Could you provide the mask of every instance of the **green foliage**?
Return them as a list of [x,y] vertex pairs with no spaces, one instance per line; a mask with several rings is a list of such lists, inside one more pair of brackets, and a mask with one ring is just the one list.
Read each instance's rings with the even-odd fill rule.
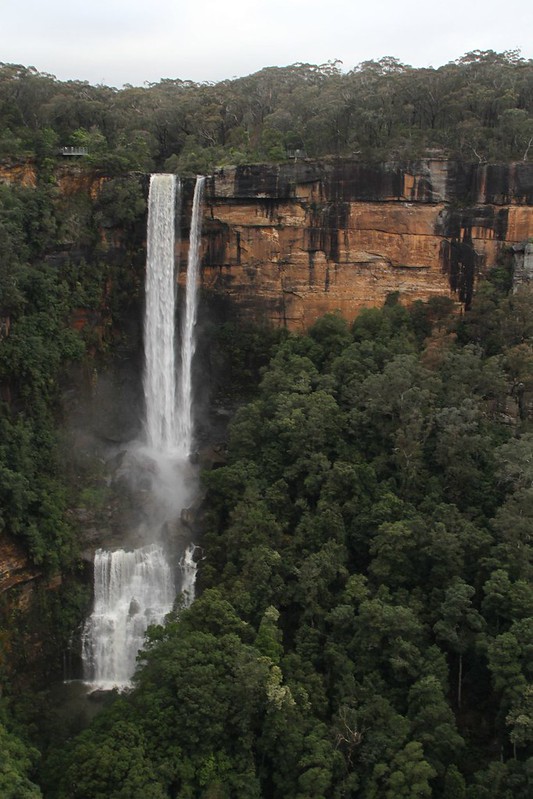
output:
[[165,795],[158,783],[153,767],[145,753],[146,745],[142,734],[136,725],[120,720],[112,726],[107,737],[98,743],[82,739],[78,745],[76,764],[63,775],[64,792],[58,792],[59,796],[83,799],[136,799],[162,799]]
[[69,328],[70,307],[68,286],[54,267],[38,262],[31,266],[22,259],[37,255],[48,246],[49,238],[55,229],[53,207],[46,192],[38,194],[8,190],[1,195],[0,238],[2,229],[6,232],[6,246],[19,242],[15,256],[7,250],[0,251],[0,264],[5,267],[9,279],[0,298],[0,308],[10,316],[9,334],[2,342],[0,357],[0,381],[10,402],[1,405],[0,422],[0,460],[2,512],[0,516],[0,525],[8,534],[22,537],[35,563],[54,567],[72,557],[72,536],[65,518],[65,492],[62,488],[56,450],[54,417],[60,376],[65,364],[80,357],[84,347],[77,334]]
[[2,711],[0,725],[0,795],[5,799],[41,799],[42,794],[39,788],[30,778],[34,775],[35,767],[40,754],[7,729],[5,715]]
[[[70,366],[88,356],[94,357],[104,351],[113,323],[121,323],[140,293],[131,265],[133,255],[130,249],[121,264],[101,251],[97,226],[109,225],[127,231],[133,249],[139,245],[138,222],[144,218],[145,202],[137,178],[107,179],[94,206],[74,194],[67,204],[52,184],[42,181],[33,189],[0,186],[0,529],[5,535],[17,537],[35,563],[50,570],[71,565],[76,549],[73,531],[66,517],[68,476],[58,453],[57,427],[60,422],[62,392],[68,382]],[[55,136],[43,129],[41,140],[43,159],[54,145]],[[59,239],[73,254],[68,257],[47,257],[57,248]],[[72,321],[77,314],[85,328],[78,333]]]
[[98,225],[107,228],[120,228],[130,231],[140,218],[144,219],[146,204],[139,182],[135,179],[121,177],[117,177],[105,181],[97,199],[95,211],[95,220]]
[[[253,402],[240,408],[232,421],[227,464],[206,476],[208,513],[200,599],[149,633],[131,695],[112,703],[87,731],[67,745],[52,743],[42,781],[50,799],[192,799],[196,797],[258,799],[449,797],[526,799],[531,783],[533,594],[530,532],[533,516],[528,399],[533,387],[532,293],[528,289],[507,297],[509,271],[503,263],[477,295],[469,312],[457,320],[444,300],[403,308],[391,294],[383,309],[363,310],[350,329],[338,315],[327,315],[300,337],[223,325],[218,330],[212,365],[230,374],[236,399],[253,384]],[[33,193],[0,187],[0,311],[10,322],[0,353],[3,406],[0,416],[0,530],[22,541],[35,563],[52,570],[71,565],[75,551],[55,433],[61,378],[69,363],[85,355],[81,338],[69,325],[74,307],[108,315],[100,325],[116,323],[139,292],[129,262],[113,263],[99,243],[95,227],[123,231],[136,243],[145,206],[138,178],[118,175],[104,182],[95,210],[73,202],[66,222],[48,164],[58,140],[89,146],[88,164],[114,171],[145,167],[153,156],[170,169],[204,172],[235,154],[282,161],[287,147],[304,147],[311,153],[420,154],[428,144],[462,154],[518,153],[529,100],[500,96],[500,86],[523,85],[531,66],[511,54],[482,53],[438,70],[413,70],[389,58],[342,75],[335,65],[298,65],[211,87],[171,81],[142,89],[110,90],[69,85],[77,108],[59,98],[55,79],[3,66],[0,102],[13,135],[39,155],[40,185]],[[2,729],[5,796],[40,796],[32,782],[33,754]],[[41,605],[63,643],[87,599],[81,589]],[[56,240],[82,244],[83,255],[58,264],[46,257]],[[78,499],[94,508],[105,502],[105,492],[91,484]],[[42,115],[41,125],[21,136],[28,107]],[[466,91],[470,110],[466,116],[459,101]],[[17,97],[8,90],[14,79],[21,83]],[[508,423],[514,397],[517,425]]]
[[231,392],[231,398],[241,401],[256,392],[261,372],[268,364],[275,347],[284,336],[284,331],[250,325],[240,322],[226,321],[211,331],[212,345],[209,355],[213,372],[222,374],[220,381],[225,392]]
[[4,126],[0,138],[0,157],[17,158],[36,153],[44,179],[48,179],[57,146],[74,145],[87,147],[90,153],[80,163],[117,175],[128,170],[152,171],[153,167],[190,175],[208,173],[216,166],[263,161],[283,161],[299,150],[312,157],[359,154],[366,160],[386,159],[412,161],[437,151],[477,163],[511,159],[528,161],[531,157],[533,99],[531,88],[532,63],[513,51],[498,53],[490,50],[471,52],[456,61],[437,68],[413,68],[390,57],[364,62],[342,73],[337,62],[317,65],[298,63],[283,68],[269,67],[249,76],[213,84],[167,79],[142,87],[127,86],[120,90],[73,81],[63,82],[30,68],[8,64],[0,64],[0,110]]
[[[237,412],[231,426],[228,463],[205,476],[209,512],[201,577],[203,593],[193,606],[150,632],[131,696],[113,706],[61,756],[58,798],[70,796],[68,784],[82,773],[87,797],[119,794],[97,762],[119,739],[117,724],[129,724],[136,764],[124,753],[116,767],[126,784],[137,778],[143,790],[166,797],[375,798],[419,797],[484,799],[528,796],[533,749],[531,710],[533,596],[530,585],[530,433],[511,439],[500,412],[512,380],[504,365],[516,338],[507,334],[510,300],[494,295],[497,323],[479,341],[453,336],[458,321],[441,307],[403,309],[392,300],[383,309],[363,312],[350,329],[336,316],[324,317],[303,337],[289,336],[278,343],[252,402]],[[515,303],[524,330],[528,292]]]

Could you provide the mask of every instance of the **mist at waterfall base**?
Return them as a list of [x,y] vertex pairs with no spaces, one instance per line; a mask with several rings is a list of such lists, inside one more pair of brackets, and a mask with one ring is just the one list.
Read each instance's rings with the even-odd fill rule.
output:
[[195,545],[180,520],[180,514],[198,494],[198,470],[188,461],[193,445],[193,391],[191,374],[195,347],[195,330],[197,310],[197,283],[200,259],[201,209],[205,178],[197,178],[193,201],[185,299],[182,312],[180,356],[176,355],[176,274],[175,269],[176,235],[181,207],[181,189],[179,179],[173,175],[151,175],[148,208],[147,253],[146,263],[144,339],[145,359],[143,381],[145,404],[144,440],[131,443],[122,456],[121,477],[129,482],[132,495],[139,498],[141,522],[131,533],[133,549],[97,550],[94,559],[94,610],[85,625],[82,640],[82,656],[85,682],[95,689],[128,688],[135,669],[137,655],[149,625],[162,623],[174,605],[177,595],[181,594],[181,605],[186,606],[193,601],[196,574]]

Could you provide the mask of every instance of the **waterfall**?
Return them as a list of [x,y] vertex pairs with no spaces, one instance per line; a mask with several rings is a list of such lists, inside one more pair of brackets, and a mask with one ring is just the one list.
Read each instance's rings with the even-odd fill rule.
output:
[[194,193],[191,222],[187,270],[185,315],[182,326],[181,365],[178,383],[179,387],[177,420],[178,428],[178,448],[181,456],[186,458],[190,455],[192,447],[193,422],[192,415],[193,398],[192,391],[192,364],[195,348],[195,328],[197,316],[197,286],[200,263],[200,250],[203,194],[206,177],[198,176],[196,182]]
[[148,207],[147,253],[145,287],[146,302],[144,332],[145,363],[144,384],[146,411],[146,436],[148,446],[159,452],[164,452],[176,445],[177,436],[176,425],[176,388],[174,341],[175,291],[175,223],[176,191],[179,186],[176,175],[154,174],[150,180]]
[[195,587],[197,572],[197,564],[194,559],[194,553],[197,548],[192,542],[186,549],[184,554],[180,560],[179,565],[181,573],[181,583],[182,607],[189,607],[195,599]]
[[[188,462],[193,437],[191,368],[195,347],[194,333],[197,311],[197,289],[201,225],[201,203],[205,178],[198,178],[194,194],[187,274],[187,291],[182,336],[182,350],[177,393],[175,361],[175,305],[176,291],[175,268],[175,233],[176,205],[180,198],[180,181],[173,175],[151,175],[148,206],[147,252],[145,289],[146,301],[144,332],[145,365],[143,382],[146,410],[145,428],[146,446],[136,449],[137,464],[144,459],[146,476],[150,483],[151,519],[145,526],[150,526],[150,544],[128,551],[121,549],[114,551],[96,550],[94,562],[94,610],[84,627],[82,645],[85,682],[101,688],[129,686],[135,667],[138,650],[142,648],[147,627],[161,622],[172,609],[176,591],[176,581],[165,550],[157,541],[162,539],[169,524],[174,525],[191,494],[191,467]],[[196,575],[195,544],[189,544],[179,562],[180,581],[184,607],[193,601]]]
[[171,570],[161,547],[153,544],[133,551],[118,550],[112,552],[99,549],[95,552],[94,610],[85,627],[82,644],[86,681],[96,685],[101,688],[126,687],[135,669],[137,653],[142,648],[147,627],[151,624],[160,624],[172,607],[175,591]]

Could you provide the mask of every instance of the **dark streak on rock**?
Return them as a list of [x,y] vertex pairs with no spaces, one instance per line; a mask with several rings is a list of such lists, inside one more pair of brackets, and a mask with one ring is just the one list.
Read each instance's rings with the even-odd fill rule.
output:
[[206,225],[204,231],[204,240],[207,241],[202,261],[204,266],[214,266],[226,263],[227,259],[226,254],[230,236],[229,225],[218,222],[217,225]]
[[313,286],[315,283],[315,265],[314,263],[315,251],[309,249],[308,253],[309,273],[309,286]]

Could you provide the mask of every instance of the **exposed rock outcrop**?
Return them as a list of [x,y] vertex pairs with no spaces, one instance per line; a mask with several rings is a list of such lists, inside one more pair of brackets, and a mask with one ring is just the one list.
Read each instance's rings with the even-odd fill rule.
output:
[[533,243],[529,242],[524,242],[513,247],[514,257],[514,274],[513,287],[515,291],[522,285],[533,283]]
[[496,263],[503,249],[533,236],[533,164],[489,165],[467,165],[445,160],[427,160],[404,166],[393,163],[369,165],[348,159],[330,161],[233,167],[219,170],[207,181],[202,286],[230,300],[243,317],[303,331],[326,311],[337,311],[351,321],[362,307],[381,305],[390,292],[398,292],[403,303],[439,295],[448,295],[469,306],[477,277]]
[[31,584],[36,578],[40,576],[40,572],[30,566],[27,556],[21,548],[13,541],[3,535],[0,539],[0,594],[12,589],[17,586]]
[[33,161],[28,159],[15,163],[0,163],[0,184],[13,184],[33,188],[37,185],[37,173]]
[[[403,303],[445,294],[469,306],[478,276],[496,264],[504,248],[524,245],[533,234],[533,163],[499,164],[469,164],[437,158],[405,164],[391,163],[366,164],[347,158],[222,168],[207,179],[203,237],[202,286],[246,319],[303,331],[325,312],[337,311],[351,321],[363,307],[382,305],[387,295],[397,291]],[[96,199],[107,177],[79,165],[58,164],[55,177],[64,200],[80,193]],[[35,168],[30,162],[0,167],[0,181],[31,186],[36,184]],[[125,243],[111,230],[103,234],[106,247],[123,248]],[[187,230],[183,230],[180,281],[185,278]],[[192,199],[192,186],[186,182],[184,224],[188,223],[187,203]],[[147,189],[149,182],[137,175]]]

